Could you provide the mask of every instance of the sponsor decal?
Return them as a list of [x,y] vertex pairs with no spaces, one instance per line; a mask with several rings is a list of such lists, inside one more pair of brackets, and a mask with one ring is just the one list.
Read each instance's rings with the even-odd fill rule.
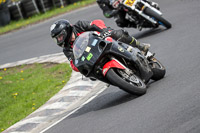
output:
[[132,6],[134,4],[135,0],[126,0],[125,3],[125,5],[130,6]]
[[87,52],[90,52],[91,48],[92,47],[88,47],[84,50]]
[[121,52],[124,52],[124,49],[122,47],[118,46],[118,50]]
[[89,61],[90,61],[93,56],[93,54],[91,53],[89,53],[86,59]]
[[81,58],[81,61],[85,61],[85,57],[83,55]]
[[98,41],[96,38],[92,43],[91,45],[93,46],[97,46],[96,45]]

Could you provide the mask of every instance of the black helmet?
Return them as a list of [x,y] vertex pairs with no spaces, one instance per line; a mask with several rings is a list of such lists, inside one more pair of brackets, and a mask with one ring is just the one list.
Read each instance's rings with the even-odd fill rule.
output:
[[59,44],[59,46],[64,48],[69,42],[71,38],[72,34],[72,32],[73,28],[69,22],[69,21],[63,19],[61,20],[56,21],[53,25],[52,23],[50,30],[51,32],[51,36],[56,42],[58,46]]

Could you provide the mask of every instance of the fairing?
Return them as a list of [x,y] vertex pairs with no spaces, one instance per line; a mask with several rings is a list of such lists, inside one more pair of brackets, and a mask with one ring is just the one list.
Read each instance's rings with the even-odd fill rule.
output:
[[[130,52],[126,50],[129,45],[113,40],[111,42],[104,40],[101,39],[97,36],[90,32],[87,32],[82,34],[78,37],[74,43],[74,47],[73,50],[75,58],[75,65],[81,73],[87,77],[94,77],[105,82],[105,76],[107,71],[111,68],[116,67],[114,68],[124,69],[123,65],[115,61],[111,61],[111,57],[113,57],[117,59],[120,58],[125,60],[131,64],[136,68],[136,71],[139,71],[139,75],[142,79],[146,81],[150,79],[153,74],[146,60],[146,59],[137,48],[133,48],[131,52]],[[129,66],[125,66],[128,67],[129,69]]]

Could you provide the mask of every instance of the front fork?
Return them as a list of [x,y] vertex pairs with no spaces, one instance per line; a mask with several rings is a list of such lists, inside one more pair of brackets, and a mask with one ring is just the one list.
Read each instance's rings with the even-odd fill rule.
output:
[[114,68],[122,69],[126,69],[126,67],[116,59],[115,58],[111,58],[111,61],[107,62],[103,67],[102,72],[105,77],[109,69]]
[[130,71],[130,69],[125,66],[119,61],[115,58],[113,57],[111,57],[111,61],[107,62],[103,67],[102,72],[104,76],[105,76],[109,69],[114,68],[123,69],[124,70],[126,74],[130,75],[134,72]]
[[[157,22],[149,16],[143,13],[143,12],[145,8],[149,8],[161,16],[162,16],[162,13],[158,10],[154,8],[146,2],[145,2],[142,0],[135,0],[138,1],[134,3],[136,4],[134,4],[130,7],[128,7],[135,11],[140,15],[144,17],[144,18],[148,20],[154,24],[157,24]],[[141,2],[144,6],[143,5],[142,10],[139,10],[135,7],[137,3],[138,3]]]

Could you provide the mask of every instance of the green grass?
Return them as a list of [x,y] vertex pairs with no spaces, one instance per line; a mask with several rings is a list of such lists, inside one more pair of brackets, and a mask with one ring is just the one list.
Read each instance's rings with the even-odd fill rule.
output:
[[18,67],[0,70],[0,132],[6,129],[15,123],[24,118],[42,105],[62,88],[66,83],[69,79],[72,71],[69,65],[65,63],[61,64],[43,63],[45,64],[41,64],[23,65]]
[[74,3],[74,4],[69,5],[65,7],[55,8],[51,10],[46,12],[47,13],[39,14],[35,15],[27,19],[22,19],[18,21],[11,21],[10,24],[7,25],[3,27],[0,27],[0,35],[14,30],[19,29],[28,25],[32,24],[45,20],[54,16],[56,16],[73,10],[96,2],[96,0],[82,0],[82,1]]

